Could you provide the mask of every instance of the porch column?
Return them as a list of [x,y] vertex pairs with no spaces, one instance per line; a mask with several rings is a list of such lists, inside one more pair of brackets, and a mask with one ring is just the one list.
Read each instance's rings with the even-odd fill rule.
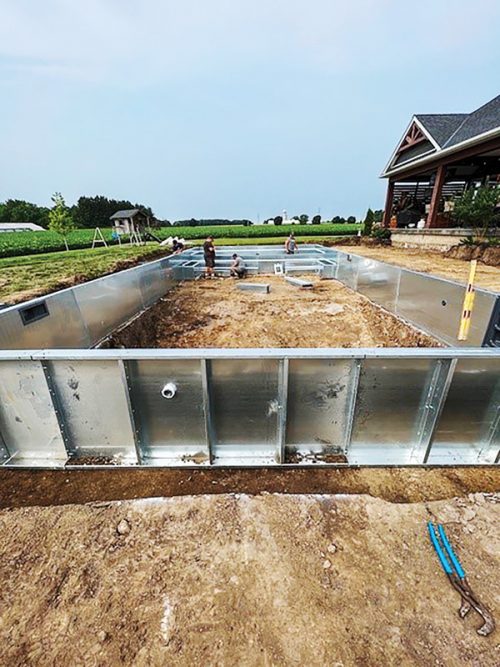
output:
[[390,180],[388,182],[387,190],[386,199],[383,218],[383,226],[388,228],[390,226],[390,222],[392,210],[394,193],[394,181]]
[[435,182],[433,188],[430,206],[429,214],[428,214],[425,227],[428,228],[432,228],[437,226],[437,217],[439,205],[446,174],[446,168],[444,165],[440,165],[437,170]]

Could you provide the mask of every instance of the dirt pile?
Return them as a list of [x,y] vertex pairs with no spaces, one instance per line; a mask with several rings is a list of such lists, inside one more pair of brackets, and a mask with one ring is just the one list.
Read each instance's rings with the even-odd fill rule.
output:
[[444,522],[448,535],[466,569],[472,588],[498,619],[500,598],[495,581],[499,566],[500,543],[496,527],[500,520],[500,496],[475,494],[469,497],[422,504],[397,505],[366,496],[206,496],[0,511],[0,584],[3,602],[0,629],[0,663],[6,665],[115,665],[154,666],[233,665],[252,666],[397,665],[479,665],[486,667],[498,665],[498,631],[486,639],[475,634],[481,619],[472,611],[464,621],[458,618],[459,598],[441,570],[427,536],[426,520]]
[[456,245],[449,249],[445,254],[446,257],[469,261],[475,259],[487,265],[498,267],[500,266],[500,247],[495,247],[484,244],[479,244],[477,245]]
[[106,347],[146,348],[153,347],[185,348],[300,347],[430,347],[440,346],[434,339],[420,332],[373,304],[368,299],[333,280],[323,281],[312,275],[313,289],[298,289],[277,276],[260,276],[259,281],[271,284],[271,293],[242,292],[237,287],[237,282],[230,279],[201,280],[182,283],[169,292],[163,299],[123,330],[113,335],[107,343]]

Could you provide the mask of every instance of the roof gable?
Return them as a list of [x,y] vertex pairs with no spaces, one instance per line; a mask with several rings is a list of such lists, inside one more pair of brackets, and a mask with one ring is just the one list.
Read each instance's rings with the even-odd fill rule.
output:
[[440,147],[444,146],[446,142],[468,116],[468,114],[418,114],[416,117],[425,127],[439,145]]

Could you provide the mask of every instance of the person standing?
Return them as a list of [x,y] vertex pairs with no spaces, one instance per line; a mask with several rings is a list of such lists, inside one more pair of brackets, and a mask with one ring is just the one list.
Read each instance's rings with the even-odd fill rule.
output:
[[206,276],[211,278],[214,277],[214,271],[216,254],[215,251],[214,240],[212,236],[208,236],[206,240],[203,245],[204,258],[205,262],[205,268]]
[[298,252],[298,248],[296,240],[294,236],[294,233],[290,233],[290,234],[285,243],[285,249],[287,254],[295,254],[295,252]]

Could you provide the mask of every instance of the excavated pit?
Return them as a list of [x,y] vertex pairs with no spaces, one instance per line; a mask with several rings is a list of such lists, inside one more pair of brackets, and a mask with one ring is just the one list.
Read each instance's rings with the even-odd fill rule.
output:
[[[321,280],[316,276],[307,276],[313,283],[312,289],[301,289],[286,282],[280,276],[258,276],[258,283],[268,283],[271,289],[269,294],[238,290],[238,281],[225,278],[205,279],[180,283],[158,302],[128,325],[113,334],[102,346],[108,348],[307,348],[441,347],[437,340],[411,326],[335,280]],[[252,278],[247,278],[246,283],[257,282]]]

